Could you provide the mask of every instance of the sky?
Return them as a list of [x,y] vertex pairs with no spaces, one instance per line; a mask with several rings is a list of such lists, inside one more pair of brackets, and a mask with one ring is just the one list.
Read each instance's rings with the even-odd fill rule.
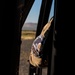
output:
[[[30,23],[28,22],[37,23],[38,21],[39,15],[41,4],[42,0],[35,0],[35,1],[32,7],[26,20],[25,23]],[[51,12],[49,13],[51,13],[49,17],[49,20],[54,14],[54,0],[53,1],[51,9]]]

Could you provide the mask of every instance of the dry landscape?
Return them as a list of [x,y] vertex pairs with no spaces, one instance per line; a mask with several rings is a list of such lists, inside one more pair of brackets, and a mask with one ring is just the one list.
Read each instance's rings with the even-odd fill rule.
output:
[[[30,51],[31,45],[35,37],[36,32],[32,31],[22,31],[21,39],[22,39],[21,49],[20,54],[20,58],[19,71],[19,75],[28,75],[29,64],[27,60],[28,60],[29,53]],[[46,69],[43,69],[43,74],[46,75]]]

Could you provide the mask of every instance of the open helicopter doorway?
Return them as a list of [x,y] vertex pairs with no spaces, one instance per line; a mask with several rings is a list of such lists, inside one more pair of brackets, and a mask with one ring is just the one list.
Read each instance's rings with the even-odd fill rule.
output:
[[[39,0],[40,1],[36,0],[35,0],[33,5],[28,15],[24,24],[23,25],[21,33],[21,41],[22,39],[20,54],[20,58],[19,71],[19,75],[28,75],[29,73],[29,64],[28,59],[31,46],[33,41],[38,34],[35,34],[38,32],[35,32],[41,28],[38,29],[39,23],[43,25],[40,25],[41,26],[43,26],[44,23],[44,25],[49,21],[47,20],[51,20],[49,19],[53,16],[54,12],[53,14],[54,10],[54,0],[52,6],[51,8],[52,8],[51,11],[52,15],[51,15],[49,10],[51,9],[49,9],[47,9],[48,5],[49,7],[51,3],[48,2],[48,0],[45,7],[46,7],[44,10],[43,7],[44,3],[45,5],[45,1]],[[43,68],[42,70],[42,74],[47,75],[47,68]],[[45,18],[47,18],[46,21],[43,22],[41,23],[38,21],[42,18],[45,20]],[[40,18],[42,11],[41,13],[42,9],[44,11],[44,15]],[[37,9],[34,7],[39,7]]]

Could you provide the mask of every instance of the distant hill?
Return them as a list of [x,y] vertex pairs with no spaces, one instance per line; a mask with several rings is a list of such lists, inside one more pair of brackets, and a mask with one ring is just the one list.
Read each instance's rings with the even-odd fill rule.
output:
[[25,23],[22,28],[22,30],[32,30],[36,31],[37,27],[37,23]]

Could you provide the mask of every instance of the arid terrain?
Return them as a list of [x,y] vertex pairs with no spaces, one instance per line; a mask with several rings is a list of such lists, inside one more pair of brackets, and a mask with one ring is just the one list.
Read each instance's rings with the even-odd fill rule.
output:
[[[35,32],[33,31],[22,31],[22,38],[21,36],[22,40],[21,49],[20,54],[20,58],[19,71],[19,75],[28,75],[29,71],[29,66],[28,59],[30,51],[31,46],[33,41],[35,37]],[[43,69],[43,75],[46,75],[46,69]]]
[[35,36],[35,32],[31,31],[22,31],[21,39],[22,41],[20,53],[20,58],[19,71],[19,75],[28,75],[28,71],[29,67],[28,58],[31,46],[31,45],[33,41]]

